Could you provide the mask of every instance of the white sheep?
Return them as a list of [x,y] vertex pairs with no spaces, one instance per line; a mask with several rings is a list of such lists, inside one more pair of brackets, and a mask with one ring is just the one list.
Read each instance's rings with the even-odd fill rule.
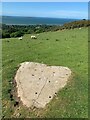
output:
[[22,40],[22,36],[17,39]]
[[32,39],[36,39],[36,36],[32,35],[31,38]]

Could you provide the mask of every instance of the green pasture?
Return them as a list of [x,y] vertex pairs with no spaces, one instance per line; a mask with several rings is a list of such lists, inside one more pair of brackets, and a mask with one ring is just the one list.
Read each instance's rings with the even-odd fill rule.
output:
[[[3,67],[2,74],[2,107],[3,117],[8,118],[14,117],[14,118],[18,117],[22,118],[35,118],[39,117],[46,118],[87,118],[88,116],[88,30],[87,28],[83,28],[81,29],[65,30],[61,31],[51,32],[40,33],[37,37],[37,39],[32,39],[30,38],[31,34],[27,34],[23,36],[23,40],[19,40],[18,38],[10,38],[2,39],[2,69]],[[12,84],[11,84],[14,78],[16,71],[17,70],[20,63],[24,62],[27,61],[43,63],[49,65],[64,66],[69,67],[72,71],[72,76],[69,81],[66,87],[60,91],[58,93],[56,97],[43,109],[31,109],[27,108],[21,104],[18,105],[20,106],[14,106],[15,102],[15,98],[11,100],[10,95],[10,90],[13,89]]]

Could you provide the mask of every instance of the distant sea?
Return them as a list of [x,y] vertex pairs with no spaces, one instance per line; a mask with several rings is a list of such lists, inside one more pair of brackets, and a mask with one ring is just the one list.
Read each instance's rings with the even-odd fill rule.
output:
[[[51,18],[37,17],[23,17],[9,16],[2,16],[2,22],[3,24],[12,25],[37,25],[35,24],[42,25],[44,24],[49,25],[63,25],[64,23],[73,22],[71,21],[75,21],[78,19],[74,19],[60,18]],[[1,21],[1,15],[0,17],[0,23]]]

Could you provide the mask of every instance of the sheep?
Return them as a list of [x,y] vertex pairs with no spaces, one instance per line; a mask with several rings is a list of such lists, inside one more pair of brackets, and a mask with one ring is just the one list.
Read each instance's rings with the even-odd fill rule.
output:
[[31,38],[32,39],[36,39],[36,36],[32,35]]
[[22,36],[17,39],[22,40]]

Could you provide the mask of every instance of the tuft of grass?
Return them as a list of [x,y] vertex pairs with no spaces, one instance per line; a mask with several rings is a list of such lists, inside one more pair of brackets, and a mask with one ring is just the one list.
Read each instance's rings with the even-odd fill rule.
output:
[[54,40],[57,41],[59,41],[59,39]]

